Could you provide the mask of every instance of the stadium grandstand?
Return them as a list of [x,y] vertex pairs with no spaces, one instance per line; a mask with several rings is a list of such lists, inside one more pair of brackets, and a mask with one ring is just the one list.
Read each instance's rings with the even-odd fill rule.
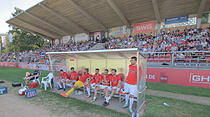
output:
[[[63,0],[57,1],[49,0],[45,0],[30,8],[7,21],[10,24],[25,29],[29,31],[43,36],[51,40],[51,46],[40,49],[34,52],[13,53],[9,53],[6,55],[1,55],[0,61],[15,62],[13,61],[24,62],[49,63],[44,53],[52,51],[76,51],[100,49],[138,48],[145,54],[149,62],[170,62],[174,64],[178,62],[188,63],[189,67],[193,62],[198,66],[203,63],[209,63],[210,59],[208,51],[210,50],[209,31],[209,26],[208,21],[203,23],[202,16],[203,13],[208,13],[209,9],[209,1],[202,0],[186,1],[181,0],[177,1],[158,1],[154,0],[148,1],[135,0],[133,1],[107,0],[86,2],[86,1]],[[181,18],[188,18],[184,21],[173,21],[173,18]],[[186,9],[185,4],[189,6]],[[169,8],[165,7],[167,6],[172,6]],[[54,41],[58,41],[57,45]],[[139,11],[145,11],[140,13]],[[181,52],[181,55],[177,54]],[[25,54],[28,57],[24,57]]]
[[[39,70],[44,70],[49,71],[55,69],[55,72],[61,72],[56,78],[67,77],[62,74],[67,73],[74,72],[74,67],[78,68],[78,58],[82,59],[94,57],[94,50],[97,57],[103,59],[108,51],[112,52],[123,50],[122,54],[119,52],[119,56],[127,59],[130,52],[127,56],[125,50],[139,52],[142,58],[146,59],[146,66],[147,72],[145,76],[145,82],[161,83],[186,86],[209,88],[210,80],[209,69],[210,71],[210,0],[44,0],[39,3],[22,12],[8,20],[7,23],[11,25],[41,36],[50,41],[50,45],[31,51],[11,53],[2,53],[0,56],[0,66],[31,69],[35,69],[35,66],[40,66]],[[96,76],[100,69],[83,69],[75,69],[78,74],[81,78],[85,75],[91,77]],[[66,98],[74,91],[84,85],[88,93],[88,84],[79,80],[74,82],[79,86],[72,86],[70,91],[60,94]],[[118,73],[125,77],[130,70],[122,68],[112,69],[104,69],[114,74],[112,77]],[[66,81],[58,80],[53,79],[56,81],[58,89],[62,89],[62,83],[65,92]],[[134,61],[139,61],[139,58],[129,56],[129,60]],[[107,104],[108,97],[105,96],[104,106]],[[71,61],[75,67],[67,66]],[[89,52],[91,55],[86,55],[82,52]],[[127,66],[127,61],[121,65]],[[129,107],[129,113],[134,111]],[[56,56],[51,55],[48,53],[54,53]],[[126,92],[124,97],[126,103]],[[84,64],[89,65],[89,63],[84,62]],[[137,70],[141,69],[138,65]],[[134,99],[131,95],[130,100]],[[94,70],[97,71],[94,76]],[[124,104],[126,108],[129,105]],[[79,55],[74,58],[77,53]],[[96,53],[101,51],[102,53]]]

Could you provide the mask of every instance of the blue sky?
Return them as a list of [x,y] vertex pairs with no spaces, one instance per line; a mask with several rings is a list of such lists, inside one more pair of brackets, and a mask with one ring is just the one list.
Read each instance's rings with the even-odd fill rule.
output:
[[43,0],[0,0],[0,33],[4,33],[8,32],[9,28],[7,23],[5,22],[12,17],[11,13],[14,12],[14,7],[21,8],[19,9],[25,10],[36,4],[41,1]]

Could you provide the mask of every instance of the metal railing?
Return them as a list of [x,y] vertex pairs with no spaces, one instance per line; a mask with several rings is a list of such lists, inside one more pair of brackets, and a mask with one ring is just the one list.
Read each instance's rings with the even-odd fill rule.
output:
[[[168,63],[174,66],[178,65],[179,64],[190,65],[188,66],[194,65],[199,66],[201,64],[206,64],[208,66],[210,63],[210,51],[176,51],[172,52],[145,52],[141,53],[146,57],[147,57],[147,61],[151,63],[151,62],[164,63]],[[178,55],[179,53],[184,55],[184,57],[183,58],[179,58]]]

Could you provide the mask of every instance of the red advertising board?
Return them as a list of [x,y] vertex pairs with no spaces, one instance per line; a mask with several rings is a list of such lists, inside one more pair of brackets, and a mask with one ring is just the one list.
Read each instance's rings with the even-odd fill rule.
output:
[[148,68],[147,70],[147,74],[146,78],[148,82],[158,82],[170,84],[180,85],[187,86],[202,87],[206,88],[210,88],[210,70],[201,70],[183,69],[173,69],[155,68]]
[[[147,73],[146,78],[148,83],[149,82],[164,83],[171,84],[187,86],[202,87],[206,88],[210,88],[210,70],[202,70],[184,69],[179,69],[155,68],[147,68]],[[35,69],[36,66],[40,66],[40,70],[45,70],[49,71],[50,70],[50,66],[49,65],[41,64],[34,64],[20,63],[16,63],[0,62],[0,66],[9,67],[13,67],[29,69]],[[58,71],[61,69],[66,69],[66,66],[64,65],[53,65],[53,69],[56,71]]]
[[18,67],[18,63],[14,63],[4,62],[0,62],[0,66],[9,67],[13,68],[17,68]]
[[147,22],[136,24],[134,24],[134,33],[143,32],[151,31],[155,31],[155,22],[153,21],[149,21],[151,22]]

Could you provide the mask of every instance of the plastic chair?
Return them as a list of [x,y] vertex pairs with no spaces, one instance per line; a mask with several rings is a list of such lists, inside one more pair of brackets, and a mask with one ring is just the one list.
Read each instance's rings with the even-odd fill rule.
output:
[[[49,83],[51,90],[52,88],[52,84],[51,84],[53,77],[53,73],[51,72],[47,75],[49,76],[43,77],[42,78],[41,84],[43,84],[44,84],[45,92],[48,86]],[[41,86],[42,86],[43,85],[41,85]]]

